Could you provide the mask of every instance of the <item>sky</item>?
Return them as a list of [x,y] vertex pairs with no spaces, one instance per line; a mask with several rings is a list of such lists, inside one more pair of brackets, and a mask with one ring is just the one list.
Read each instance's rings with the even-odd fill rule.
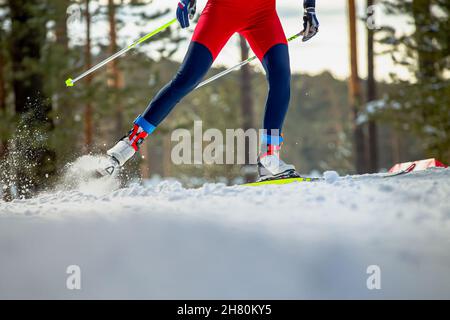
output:
[[[343,79],[347,78],[349,74],[349,45],[346,0],[317,0],[316,10],[320,25],[318,36],[305,43],[298,40],[290,43],[291,65],[292,71],[311,74],[317,74],[327,71],[331,72],[336,78]],[[175,15],[177,0],[156,0],[145,8],[148,14],[167,8],[171,9],[169,14],[156,20],[151,21],[143,27],[139,26],[137,22],[127,18],[126,24],[118,31],[123,41],[122,45],[126,45],[137,39],[141,32],[148,32],[170,19]],[[302,29],[302,0],[277,0],[277,10],[287,36],[295,34]],[[376,76],[378,80],[389,81],[389,73],[394,72],[402,78],[408,78],[407,71],[394,65],[389,56],[377,56],[376,61]],[[238,47],[238,36],[233,36],[215,62],[215,66],[231,66],[240,62],[240,55]],[[365,23],[361,21],[358,24],[358,48],[359,74],[364,79],[367,74],[366,43],[367,29]],[[402,33],[412,28],[404,18],[388,16],[384,14],[382,9],[377,9],[376,14],[377,24],[386,24],[395,27],[397,32]],[[180,46],[173,59],[181,61],[187,49],[188,41]],[[365,14],[366,0],[356,0],[358,16],[362,18]],[[151,57],[156,48],[150,43],[139,49],[147,52]],[[190,40],[195,25],[180,32]],[[198,13],[204,8],[207,0],[198,0]],[[104,28],[94,28],[100,38],[108,27],[106,24]],[[379,52],[383,49],[378,45],[374,49]],[[252,63],[258,68],[259,62]]]

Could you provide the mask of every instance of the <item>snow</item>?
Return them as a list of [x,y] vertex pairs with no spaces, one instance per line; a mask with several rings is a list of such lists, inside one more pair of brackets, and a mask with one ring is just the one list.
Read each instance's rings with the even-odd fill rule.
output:
[[[174,180],[141,186],[136,184],[118,190],[115,181],[82,179],[76,183],[27,200],[16,200],[10,203],[0,202],[0,298],[47,298],[74,299],[85,298],[188,299],[343,298],[450,298],[450,169],[435,169],[394,178],[384,178],[374,175],[340,177],[332,171],[325,174],[326,181],[274,186],[248,187],[207,184],[197,189],[187,189]],[[77,264],[81,269],[81,290],[67,290],[66,285],[66,268]],[[368,290],[366,269],[372,265],[380,266],[381,273],[381,290]]]
[[339,174],[335,171],[326,171],[327,172],[324,172],[323,177],[327,183],[332,183],[336,182],[339,178]]

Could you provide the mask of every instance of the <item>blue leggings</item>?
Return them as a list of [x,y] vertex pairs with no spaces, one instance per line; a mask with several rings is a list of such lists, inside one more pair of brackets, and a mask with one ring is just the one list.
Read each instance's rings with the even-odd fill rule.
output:
[[[197,87],[210,68],[213,62],[213,57],[210,51],[203,45],[196,42],[192,42],[181,66],[173,80],[166,85],[153,99],[142,116],[145,120],[155,127],[160,124],[180,100]],[[266,72],[269,88],[269,92],[265,110],[263,128],[267,130],[267,135],[272,136],[278,136],[281,132],[282,127],[288,107],[290,99],[290,80],[291,76],[288,47],[284,44],[278,44],[270,48],[264,56],[262,63]]]

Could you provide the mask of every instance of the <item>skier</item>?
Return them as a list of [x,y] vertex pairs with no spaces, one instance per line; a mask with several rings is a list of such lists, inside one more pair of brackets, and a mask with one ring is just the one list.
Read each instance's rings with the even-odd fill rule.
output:
[[[146,137],[152,133],[181,99],[194,90],[208,71],[221,50],[233,34],[237,32],[244,36],[264,67],[269,85],[269,91],[263,125],[265,134],[261,137],[262,151],[258,159],[258,170],[262,179],[291,176],[298,176],[293,165],[287,164],[280,159],[279,154],[283,139],[281,134],[283,122],[288,108],[290,97],[290,63],[286,37],[276,11],[276,0],[209,0],[200,17],[184,60],[175,77],[153,99],[143,114],[137,117],[131,131],[107,152],[112,162],[99,172],[103,175],[113,174],[135,154]],[[303,32],[302,30],[303,41],[307,41],[318,33],[319,23],[315,13],[315,0],[304,0]],[[180,0],[177,9],[177,18],[182,28],[187,28],[196,11],[196,0]]]

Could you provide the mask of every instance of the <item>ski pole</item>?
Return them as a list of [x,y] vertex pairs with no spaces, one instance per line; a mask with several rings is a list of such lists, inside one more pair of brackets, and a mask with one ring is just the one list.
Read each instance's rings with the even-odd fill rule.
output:
[[[230,68],[219,73],[200,83],[196,88],[197,89],[198,89],[222,77],[230,73],[235,70],[239,69],[258,58],[256,57],[258,56],[253,56],[249,58]],[[302,35],[299,33],[287,39],[288,43],[300,37]]]
[[177,21],[177,19],[173,19],[139,39],[123,49],[86,71],[79,76],[74,79],[70,78],[66,80],[66,87],[73,87],[76,82],[82,79],[88,75],[94,72],[100,68],[134,48],[166,29],[170,26]]

